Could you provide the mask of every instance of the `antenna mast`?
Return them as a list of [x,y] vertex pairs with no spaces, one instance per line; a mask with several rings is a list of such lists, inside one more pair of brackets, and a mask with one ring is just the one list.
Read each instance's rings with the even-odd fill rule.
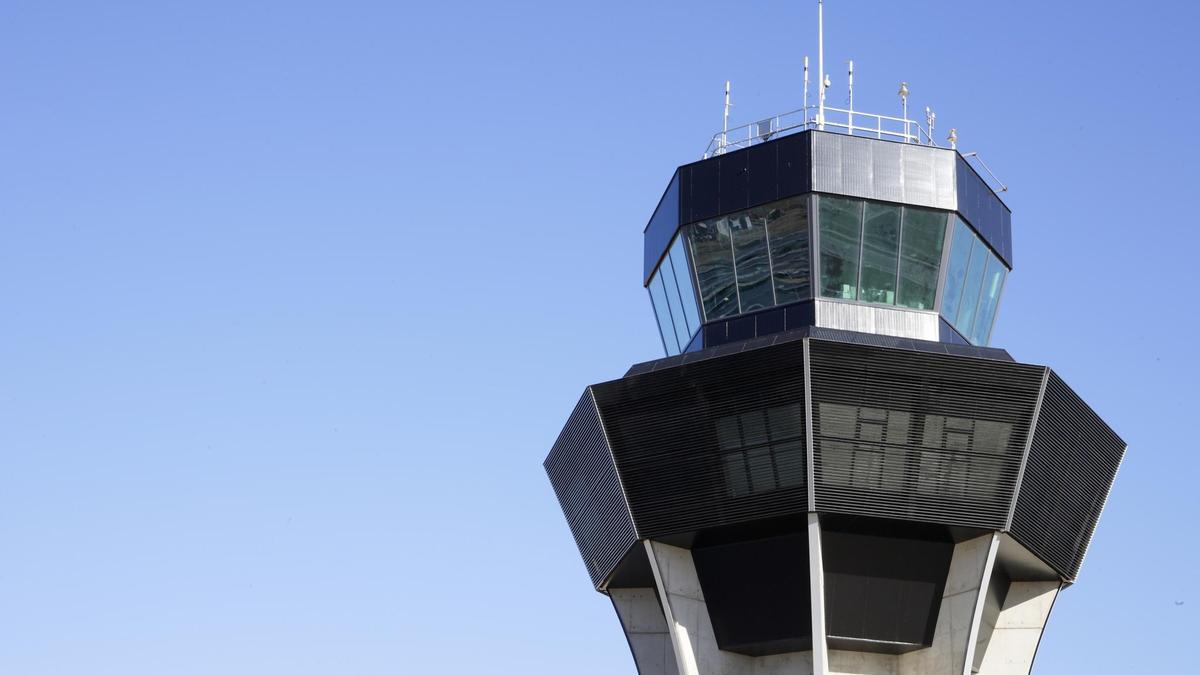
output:
[[849,135],[854,135],[854,63],[851,59],[848,63],[848,131]]
[[809,57],[804,55],[803,68],[804,79],[803,86],[803,104],[805,129],[807,129],[809,110]]
[[818,85],[819,89],[818,106],[818,129],[824,130],[825,118],[824,112],[825,100],[826,78],[824,68],[823,33],[823,0],[818,0],[818,64],[819,76]]
[[727,142],[728,121],[730,105],[730,81],[726,81],[725,85],[724,100],[724,111],[723,128],[720,147],[721,152],[723,153]]

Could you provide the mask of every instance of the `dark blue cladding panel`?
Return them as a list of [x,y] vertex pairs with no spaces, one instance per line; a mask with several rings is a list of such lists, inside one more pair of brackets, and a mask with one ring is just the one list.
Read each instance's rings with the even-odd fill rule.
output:
[[747,149],[719,156],[720,171],[718,206],[721,214],[748,209],[748,164],[749,150]]
[[812,170],[811,131],[782,137],[770,143],[777,147],[777,165],[778,197],[782,198],[812,192]]
[[750,147],[748,151],[748,166],[749,170],[748,181],[748,206],[755,206],[777,200],[779,196],[778,171],[777,165],[778,143],[765,143]]
[[958,211],[1000,257],[1011,270],[1012,267],[1011,214],[1009,210],[965,159],[958,155],[956,162],[956,182]]
[[785,198],[810,192],[812,188],[811,133],[805,132],[781,137],[743,149],[683,166],[678,169],[645,231],[644,244],[644,284],[648,282],[679,226],[737,211]]
[[689,223],[719,215],[720,169],[718,158],[712,158],[680,168],[681,178],[681,191],[683,222]]
[[649,283],[651,275],[670,244],[675,233],[681,223],[680,214],[680,172],[677,170],[660,201],[644,232],[644,285]]

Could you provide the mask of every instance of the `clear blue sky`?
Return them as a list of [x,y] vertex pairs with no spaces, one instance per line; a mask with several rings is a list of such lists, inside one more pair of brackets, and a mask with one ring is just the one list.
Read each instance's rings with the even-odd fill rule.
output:
[[[634,673],[614,611],[590,586],[540,463],[583,387],[662,353],[641,279],[641,230],[675,166],[696,159],[719,124],[722,82],[733,79],[735,125],[799,106],[801,56],[815,53],[815,2],[728,3],[62,2],[9,0],[0,11],[0,669],[15,674]],[[829,0],[826,31],[834,102],[840,102],[845,59],[856,60],[857,108],[894,112],[897,82],[909,81],[914,106],[934,105],[942,131],[957,126],[964,150],[978,149],[1011,187],[1016,257],[994,340],[1023,361],[1053,365],[1131,445],[1080,579],[1058,602],[1037,663],[1041,673],[1169,672],[1200,629],[1196,412],[1197,158],[1196,9],[1193,3],[908,2],[882,10],[876,1]]]

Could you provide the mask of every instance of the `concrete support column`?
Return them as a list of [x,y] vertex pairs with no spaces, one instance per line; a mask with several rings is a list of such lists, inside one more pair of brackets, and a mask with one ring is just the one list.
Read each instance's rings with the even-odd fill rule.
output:
[[1058,581],[1014,581],[1010,585],[981,664],[979,674],[984,675],[1027,675],[1031,670],[1036,651],[1054,602],[1060,589]]
[[628,589],[609,589],[609,596],[619,617],[640,675],[675,675],[679,670],[664,613],[653,588],[632,588]]
[[711,623],[691,554],[689,550],[648,540],[644,543],[662,602],[666,625],[669,630],[680,675],[706,675],[710,673],[752,673],[753,663],[750,657],[722,651],[717,646]]
[[999,542],[997,534],[989,534],[958,543],[954,549],[940,607],[932,647],[900,655],[898,664],[900,675],[970,675],[973,652],[981,623],[987,585],[991,575]]
[[829,664],[829,653],[826,637],[827,633],[825,618],[824,585],[824,573],[819,516],[815,513],[808,513],[807,519],[810,584],[810,603],[811,607],[813,671],[814,675],[828,675],[830,671]]
[[719,650],[690,550],[648,540],[644,542],[657,587],[666,626],[669,632],[679,675],[808,675],[813,672],[811,652],[803,652],[755,657]]

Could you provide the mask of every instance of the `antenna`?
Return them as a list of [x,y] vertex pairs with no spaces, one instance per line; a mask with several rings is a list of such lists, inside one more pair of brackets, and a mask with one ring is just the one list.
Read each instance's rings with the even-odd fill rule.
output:
[[854,135],[854,127],[853,123],[854,109],[854,63],[852,59],[848,63],[848,88],[849,92],[848,105],[848,135]]
[[803,62],[804,85],[803,92],[804,99],[803,100],[804,120],[805,128],[807,128],[809,107],[809,57],[806,55]]
[[902,100],[902,111],[904,127],[905,141],[906,143],[910,142],[910,125],[907,113],[907,100],[909,92],[907,82],[901,82],[898,94]]
[[825,90],[828,85],[824,69],[823,30],[823,0],[818,0],[818,60],[819,80],[818,115],[817,120],[819,129],[824,131],[825,115],[824,117],[825,95]]
[[724,100],[724,111],[723,128],[720,146],[720,152],[723,153],[727,143],[727,138],[729,111],[731,105],[730,100],[730,81],[726,81],[725,85]]

